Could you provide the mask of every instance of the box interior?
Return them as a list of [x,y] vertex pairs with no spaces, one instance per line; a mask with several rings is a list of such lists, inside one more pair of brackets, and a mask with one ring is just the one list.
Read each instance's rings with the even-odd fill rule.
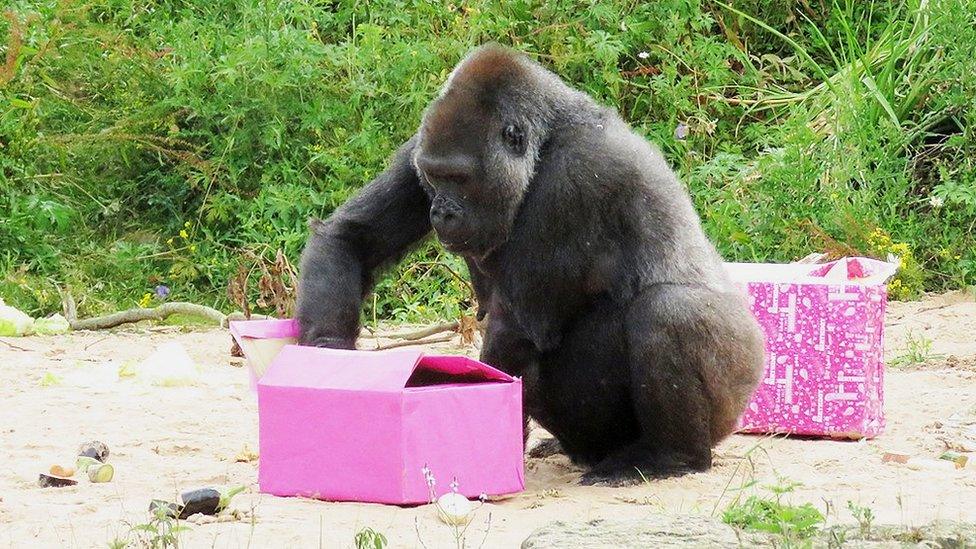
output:
[[[501,377],[496,373],[490,370],[474,367],[466,368],[461,371],[456,367],[457,363],[455,360],[453,368],[445,368],[443,364],[445,358],[456,358],[454,357],[423,357],[419,362],[406,382],[405,388],[428,387],[446,385],[457,385],[491,383],[504,383],[512,381]],[[466,362],[468,361],[462,357],[456,357]]]

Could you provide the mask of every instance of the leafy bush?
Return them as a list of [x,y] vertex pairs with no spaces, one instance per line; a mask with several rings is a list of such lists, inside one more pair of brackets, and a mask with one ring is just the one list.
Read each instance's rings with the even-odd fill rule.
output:
[[[693,194],[707,230],[728,260],[785,261],[815,250],[901,257],[906,267],[892,288],[896,297],[976,283],[976,138],[976,16],[970,0],[906,0],[882,3],[748,0],[732,7],[706,0],[608,1],[433,2],[417,0],[341,2],[214,0],[11,0],[0,23],[0,296],[36,315],[59,308],[59,286],[71,289],[83,315],[134,305],[158,284],[168,285],[173,297],[233,309],[224,290],[229,279],[256,256],[271,262],[280,248],[294,263],[305,241],[308,216],[326,216],[379,171],[394,148],[409,136],[451,68],[471,47],[490,40],[523,50],[606,104],[614,105],[636,130],[658,143]],[[380,283],[366,315],[414,321],[461,313],[471,304],[462,261],[426,242]]]
[[795,546],[796,542],[815,535],[825,521],[825,517],[809,503],[795,506],[784,501],[784,496],[792,492],[798,484],[781,479],[780,483],[766,488],[773,493],[772,497],[751,495],[744,500],[737,498],[725,509],[722,515],[723,522],[737,528],[773,533],[780,535],[785,546]]

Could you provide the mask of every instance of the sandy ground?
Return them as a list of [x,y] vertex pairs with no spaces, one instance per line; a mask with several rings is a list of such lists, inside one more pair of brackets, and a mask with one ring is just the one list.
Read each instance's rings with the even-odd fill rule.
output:
[[[146,506],[152,497],[172,498],[181,490],[210,485],[246,484],[252,488],[234,500],[232,507],[253,513],[253,520],[194,525],[179,534],[183,547],[352,547],[355,533],[368,526],[387,535],[393,547],[455,547],[455,531],[437,520],[432,506],[405,508],[272,497],[256,493],[256,461],[235,461],[245,446],[257,449],[257,411],[244,368],[230,364],[228,333],[219,330],[191,331],[161,327],[139,327],[111,333],[75,333],[64,337],[3,338],[0,349],[0,547],[104,547],[111,539],[137,539],[129,528],[147,521]],[[948,446],[976,452],[976,304],[966,294],[949,294],[911,303],[893,303],[889,308],[886,356],[889,360],[906,354],[908,334],[933,341],[926,364],[888,369],[886,380],[888,432],[873,441],[849,442],[734,436],[718,447],[712,471],[628,488],[581,487],[576,484],[579,473],[561,455],[526,463],[527,490],[523,494],[482,506],[464,536],[469,547],[515,547],[535,529],[553,520],[640,517],[655,513],[720,513],[737,492],[727,489],[755,480],[752,490],[763,493],[780,478],[801,483],[788,497],[793,503],[809,502],[827,511],[831,522],[851,522],[847,501],[872,508],[879,522],[915,525],[941,518],[976,522],[976,453],[967,467],[956,471],[949,462],[933,460]],[[155,347],[170,341],[180,342],[204,369],[200,381],[188,387],[152,387],[129,378],[79,388],[75,373],[110,360],[115,366],[145,358]],[[100,438],[110,445],[117,478],[109,484],[84,483],[64,489],[39,489],[36,475],[53,463],[70,463],[79,442]],[[885,451],[912,455],[908,464],[882,462]],[[63,379],[60,385],[46,386],[41,381],[50,373]]]

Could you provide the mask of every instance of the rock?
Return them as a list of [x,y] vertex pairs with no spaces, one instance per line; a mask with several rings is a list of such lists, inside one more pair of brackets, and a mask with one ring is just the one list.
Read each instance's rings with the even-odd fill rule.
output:
[[949,549],[976,547],[976,524],[969,524],[950,521],[937,521],[918,527],[911,527],[903,525],[873,525],[866,536],[857,525],[838,525],[827,530],[821,534],[820,538],[825,544],[830,540],[843,540],[846,547],[881,549],[908,547],[935,547]]
[[[642,518],[592,520],[587,522],[553,522],[530,535],[522,544],[522,549],[559,548],[566,547],[593,549],[608,547],[620,548],[727,547],[782,546],[786,538],[773,534],[738,531],[716,519],[695,515],[681,515],[675,516],[650,514]],[[849,547],[863,549],[894,549],[906,547],[935,547],[949,549],[976,547],[976,524],[947,521],[938,521],[919,527],[911,527],[903,525],[873,525],[868,532],[862,532],[858,525],[845,524],[823,529],[815,537],[804,540],[800,546],[818,547]]]
[[608,547],[620,548],[677,547],[739,547],[743,542],[733,528],[716,519],[692,515],[672,516],[651,514],[645,517],[625,519],[601,519],[584,522],[554,522],[534,532],[521,545],[522,549],[532,549],[564,547],[601,549]]

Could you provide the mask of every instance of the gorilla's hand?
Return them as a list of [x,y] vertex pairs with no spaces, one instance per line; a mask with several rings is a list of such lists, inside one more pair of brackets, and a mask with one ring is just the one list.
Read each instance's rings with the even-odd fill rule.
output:
[[306,334],[299,340],[299,344],[303,345],[336,349],[343,349],[352,350],[356,349],[355,340],[351,340],[343,338],[325,336],[315,337],[310,334]]

